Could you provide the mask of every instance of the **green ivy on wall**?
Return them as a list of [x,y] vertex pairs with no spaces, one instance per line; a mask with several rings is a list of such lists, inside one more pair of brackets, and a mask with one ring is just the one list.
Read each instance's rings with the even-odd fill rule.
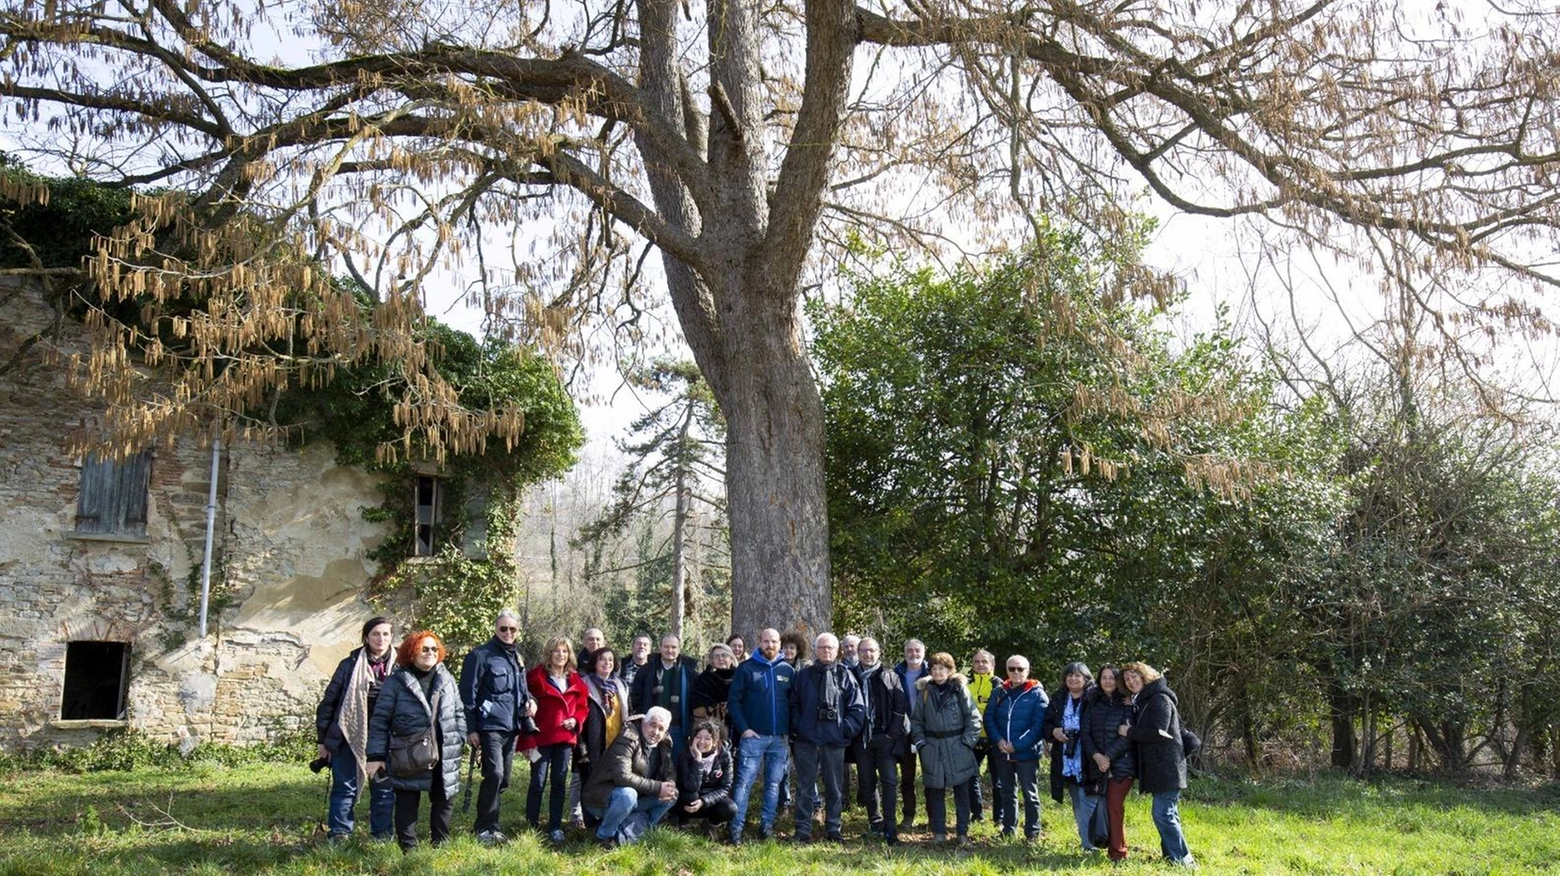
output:
[[[479,340],[428,317],[414,329],[414,341],[425,346],[435,370],[458,392],[458,405],[477,416],[503,411],[521,411],[525,429],[509,446],[496,438],[477,448],[458,448],[437,465],[428,449],[406,441],[395,411],[413,377],[398,362],[359,360],[333,369],[328,383],[292,383],[263,400],[264,417],[283,430],[292,445],[330,440],[338,463],[381,474],[381,503],[363,511],[364,520],[388,525],[388,536],[369,556],[378,566],[366,594],[373,603],[409,624],[436,630],[457,651],[487,639],[496,610],[516,603],[520,586],[513,548],[520,492],[526,485],[557,476],[573,465],[584,438],[576,409],[552,363],[536,351],[494,339]],[[94,252],[96,238],[131,220],[131,192],[80,179],[45,177],[31,172],[0,152],[0,267],[38,271],[79,268]],[[53,302],[66,314],[91,301],[136,330],[139,342],[178,343],[161,328],[143,324],[137,299],[98,301],[89,281],[80,274],[69,281],[70,294]],[[416,479],[429,474],[441,479],[444,514],[433,531],[434,556],[413,558]],[[189,632],[191,606],[164,566],[151,568],[171,624],[162,644],[175,648]],[[348,280],[336,280],[338,289],[355,292],[366,324],[372,324],[373,296]],[[231,598],[225,584],[214,577],[211,615],[216,617]],[[47,186],[49,198],[11,200],[8,191]],[[198,299],[171,303],[174,308],[197,309]],[[385,447],[396,447],[396,459],[386,459]]]

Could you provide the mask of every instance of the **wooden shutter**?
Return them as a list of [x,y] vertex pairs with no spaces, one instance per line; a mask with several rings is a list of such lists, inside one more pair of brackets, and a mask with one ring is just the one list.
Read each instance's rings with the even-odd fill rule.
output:
[[86,533],[104,533],[143,536],[146,532],[151,451],[143,451],[119,462],[90,455],[82,465],[76,525],[76,531]]

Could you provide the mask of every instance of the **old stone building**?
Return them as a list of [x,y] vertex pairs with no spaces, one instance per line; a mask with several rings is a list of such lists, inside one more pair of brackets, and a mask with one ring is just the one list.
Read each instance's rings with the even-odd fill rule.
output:
[[[373,475],[335,465],[328,445],[300,449],[247,445],[224,448],[217,457],[211,633],[202,639],[196,630],[213,453],[192,439],[150,448],[121,462],[77,458],[67,449],[67,433],[97,412],[66,388],[60,364],[24,343],[47,325],[52,313],[31,289],[0,285],[0,616],[8,620],[9,647],[0,651],[0,749],[13,750],[91,742],[104,728],[129,727],[171,742],[254,742],[312,723],[312,710],[334,664],[356,644],[360,623],[372,613],[363,597],[373,564],[365,555],[386,536],[381,526],[363,521],[361,508],[381,501]],[[68,325],[58,349],[70,350],[75,327]]]

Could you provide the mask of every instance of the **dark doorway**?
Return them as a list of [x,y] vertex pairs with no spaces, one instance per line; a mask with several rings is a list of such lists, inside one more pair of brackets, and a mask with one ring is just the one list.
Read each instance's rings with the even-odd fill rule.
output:
[[66,720],[95,719],[117,720],[124,718],[128,672],[129,645],[125,642],[77,641],[68,643],[61,718]]

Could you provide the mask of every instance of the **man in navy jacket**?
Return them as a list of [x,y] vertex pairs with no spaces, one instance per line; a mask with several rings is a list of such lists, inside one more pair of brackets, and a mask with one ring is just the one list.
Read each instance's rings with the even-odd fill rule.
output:
[[468,653],[463,663],[460,684],[469,744],[481,752],[482,781],[479,789],[475,830],[480,841],[490,844],[502,843],[507,839],[499,829],[500,794],[509,784],[516,739],[519,731],[536,712],[536,703],[529,695],[525,679],[525,667],[517,648],[519,624],[517,615],[506,608],[496,618],[494,638]]
[[737,811],[730,827],[732,844],[740,844],[753,784],[762,765],[766,777],[760,823],[760,837],[766,839],[771,835],[778,805],[779,789],[787,767],[790,731],[789,691],[794,679],[795,669],[783,660],[780,653],[780,635],[777,629],[767,628],[760,632],[757,650],[737,667],[728,697],[728,712],[737,737],[740,755],[735,799]]
[[845,774],[844,755],[847,746],[860,733],[865,721],[865,708],[855,676],[838,661],[839,641],[833,634],[823,633],[814,640],[815,661],[797,673],[790,690],[789,705],[796,729],[796,740],[793,746],[798,792],[795,841],[805,843],[811,840],[812,819],[817,805],[817,780],[821,772],[825,790],[825,830],[830,841],[842,841],[841,820]]

